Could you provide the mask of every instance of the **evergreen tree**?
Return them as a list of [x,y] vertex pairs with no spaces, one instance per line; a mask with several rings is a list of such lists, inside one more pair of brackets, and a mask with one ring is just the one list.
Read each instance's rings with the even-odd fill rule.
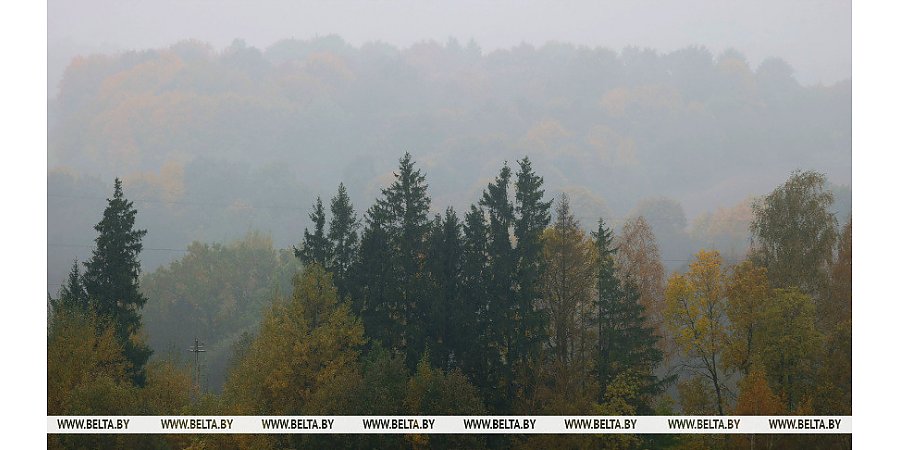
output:
[[462,293],[459,307],[454,318],[452,330],[459,349],[458,358],[458,367],[484,392],[487,386],[496,386],[495,380],[491,377],[493,373],[488,370],[490,361],[497,361],[496,348],[488,346],[485,338],[493,324],[487,319],[489,298],[487,291],[491,270],[488,266],[488,227],[483,210],[472,204],[465,216],[462,259],[460,279]]
[[367,334],[389,351],[401,349],[400,332],[398,320],[398,300],[394,258],[386,225],[386,212],[376,204],[369,208],[365,218],[366,224],[361,237],[358,257],[352,272],[353,281],[352,296],[354,309],[361,317]]
[[141,328],[141,317],[139,311],[147,300],[139,289],[140,264],[138,256],[142,249],[141,241],[148,231],[134,228],[136,212],[131,202],[124,198],[121,182],[117,177],[114,184],[114,194],[103,214],[103,219],[94,227],[99,234],[91,259],[85,263],[84,286],[91,307],[101,320],[111,322],[115,328],[116,336],[123,348],[126,358],[131,363],[130,376],[135,385],[143,386],[146,376],[144,367],[152,351],[145,345],[134,338]]
[[486,369],[496,380],[496,384],[487,387],[485,402],[496,412],[508,411],[510,403],[515,397],[512,366],[515,353],[513,349],[516,317],[514,291],[515,261],[510,234],[514,219],[514,208],[509,199],[508,191],[512,173],[508,165],[504,165],[494,182],[489,184],[479,204],[488,215],[487,252],[487,265],[489,269],[486,278],[485,292],[487,299],[484,309],[483,321],[487,324],[484,339]]
[[357,231],[359,224],[345,186],[342,182],[338,188],[336,196],[332,198],[330,207],[332,219],[329,226],[328,237],[333,256],[331,268],[334,276],[334,281],[338,294],[342,298],[349,294],[349,285],[348,274],[355,260],[359,243]]
[[426,263],[428,272],[434,284],[433,295],[429,296],[424,321],[427,335],[426,344],[430,351],[432,363],[444,370],[457,366],[456,362],[460,348],[454,328],[464,325],[461,315],[461,301],[462,241],[462,227],[453,208],[448,208],[443,219],[439,215],[434,219]]
[[406,355],[409,368],[414,368],[425,348],[425,328],[424,317],[426,301],[433,293],[432,284],[424,266],[432,223],[427,217],[430,206],[424,175],[415,167],[410,154],[406,153],[400,161],[399,171],[394,173],[395,181],[387,188],[382,190],[382,195],[370,209],[367,215],[367,227],[363,234],[356,277],[359,282],[361,314],[368,330],[389,350],[402,352]]
[[659,380],[654,374],[655,369],[662,362],[663,354],[657,347],[658,336],[654,333],[652,325],[647,322],[644,306],[640,303],[640,288],[632,276],[625,274],[623,283],[616,275],[614,265],[616,249],[612,247],[612,233],[600,219],[595,237],[598,257],[598,313],[597,320],[598,342],[596,372],[600,388],[600,399],[605,398],[609,388],[616,378],[627,372],[636,380],[637,386],[634,406],[640,414],[651,414],[649,402],[652,396],[660,393],[669,379]]
[[396,180],[388,188],[382,190],[382,198],[377,201],[377,205],[386,213],[386,223],[394,261],[397,291],[397,318],[399,334],[395,339],[403,344],[407,357],[407,363],[410,368],[415,367],[425,349],[424,311],[426,300],[431,294],[428,278],[423,268],[431,222],[428,218],[430,199],[427,194],[427,185],[421,170],[415,168],[410,154],[406,153],[400,161],[399,172],[394,174]]
[[73,264],[72,268],[67,278],[66,284],[60,290],[57,299],[50,299],[51,308],[55,315],[63,311],[78,312],[85,312],[89,311],[90,307],[83,283],[83,280],[76,260]]
[[331,244],[325,234],[326,219],[323,204],[321,198],[317,197],[313,212],[308,215],[313,224],[314,228],[313,234],[308,229],[304,229],[304,236],[300,248],[294,247],[294,253],[301,261],[306,266],[313,264],[318,264],[327,270],[331,269],[331,257],[332,251]]
[[515,300],[516,322],[512,360],[519,374],[529,378],[519,381],[525,384],[525,389],[534,384],[533,378],[536,372],[533,367],[537,362],[539,352],[547,341],[547,320],[546,311],[538,307],[541,297],[541,280],[544,269],[542,254],[543,243],[541,236],[551,221],[550,208],[553,201],[544,201],[543,178],[536,175],[533,171],[529,160],[526,156],[519,163],[520,168],[516,175],[515,194],[517,216],[514,223],[516,270],[515,278],[517,289]]

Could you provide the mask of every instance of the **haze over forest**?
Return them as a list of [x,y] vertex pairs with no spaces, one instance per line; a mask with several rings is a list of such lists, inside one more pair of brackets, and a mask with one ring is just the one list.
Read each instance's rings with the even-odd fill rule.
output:
[[[158,2],[135,4],[93,0],[74,3],[50,1],[48,19],[48,411],[69,414],[118,410],[157,414],[273,414],[277,413],[458,414],[851,414],[851,107],[849,1],[680,2],[458,2],[454,9],[428,2]],[[572,439],[572,446],[702,448],[754,445],[754,438],[650,437],[619,442]],[[497,440],[463,436],[435,438],[436,447],[547,448],[553,438]],[[294,436],[230,441],[160,436],[174,448],[193,443],[323,447],[326,440]],[[849,439],[769,438],[767,446],[841,448]],[[198,338],[207,345],[202,369],[185,363],[184,348]],[[414,441],[371,437],[356,446],[411,447]],[[59,437],[59,447],[103,446],[91,437]]]
[[487,53],[474,42],[424,42],[403,48],[373,42],[356,47],[335,35],[308,40],[283,40],[261,50],[238,40],[220,51],[201,41],[182,41],[162,48],[75,57],[66,70],[58,98],[50,100],[48,198],[48,283],[59,285],[73,258],[85,259],[91,245],[93,225],[115,176],[120,176],[140,209],[139,225],[151,230],[142,259],[146,272],[178,257],[191,241],[219,242],[237,239],[252,229],[271,234],[277,248],[297,244],[315,196],[329,197],[342,180],[355,204],[369,204],[387,183],[401,154],[411,152],[427,175],[435,204],[463,208],[476,199],[501,163],[529,156],[545,178],[549,195],[568,192],[585,225],[602,217],[615,227],[638,213],[647,217],[661,241],[662,258],[671,269],[705,245],[739,257],[748,242],[749,198],[766,193],[797,169],[822,171],[834,188],[839,221],[850,211],[850,81],[806,87],[797,82],[789,62],[772,57],[753,67],[737,49],[715,53],[697,45],[669,52],[629,47],[620,51],[561,43],[516,46]]

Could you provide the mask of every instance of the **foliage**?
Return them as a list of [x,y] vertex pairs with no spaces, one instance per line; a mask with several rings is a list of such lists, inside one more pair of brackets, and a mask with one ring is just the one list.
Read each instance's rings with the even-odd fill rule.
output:
[[754,203],[753,208],[755,216],[749,227],[754,237],[754,257],[760,265],[766,267],[773,287],[779,288],[796,287],[816,298],[820,297],[825,286],[837,236],[837,221],[830,209],[833,202],[833,195],[825,186],[825,176],[819,173],[810,171],[803,172],[795,171],[786,182],[764,198]]
[[615,241],[617,270],[623,282],[629,277],[634,280],[640,293],[640,303],[645,309],[648,323],[652,325],[656,334],[661,337],[660,346],[662,350],[669,350],[666,346],[671,339],[667,335],[663,320],[665,271],[661,261],[658,246],[651,226],[643,216],[639,216],[626,221],[622,229],[621,235]]
[[106,320],[113,324],[117,338],[130,364],[129,369],[132,381],[140,387],[146,380],[144,366],[152,353],[151,349],[135,338],[141,330],[141,317],[139,312],[147,300],[140,290],[138,279],[140,275],[140,263],[138,256],[143,247],[141,241],[148,231],[134,228],[136,212],[133,203],[124,198],[121,180],[115,178],[113,198],[109,199],[101,220],[94,228],[99,234],[95,240],[96,244],[90,259],[84,263],[83,285],[91,308],[101,320]]
[[554,358],[565,372],[572,371],[571,376],[587,380],[593,345],[596,339],[593,327],[594,307],[593,294],[595,283],[595,248],[580,227],[569,208],[568,198],[564,193],[558,203],[556,213],[557,218],[553,226],[545,230],[543,238],[543,263],[545,268],[542,281],[542,306],[547,310],[549,321],[549,336],[548,345]]
[[314,264],[306,268],[303,275],[297,277],[291,298],[275,301],[263,319],[258,336],[226,381],[224,394],[230,401],[232,410],[241,414],[264,414],[281,415],[304,414],[335,414],[341,410],[342,401],[350,392],[345,385],[359,376],[358,352],[364,341],[362,324],[350,311],[349,305],[338,300],[330,276],[319,266]]
[[666,291],[666,319],[679,350],[687,359],[683,366],[694,374],[701,376],[712,385],[715,392],[716,413],[723,416],[726,404],[723,389],[725,378],[722,356],[727,342],[727,326],[725,290],[725,279],[722,269],[722,262],[718,252],[701,250],[691,264],[688,272],[684,274],[675,273],[670,277]]
[[185,349],[192,344],[195,338],[203,342],[207,351],[203,356],[204,372],[209,378],[204,387],[219,391],[223,384],[232,346],[245,333],[256,332],[266,307],[277,292],[286,293],[290,291],[292,278],[302,266],[288,251],[276,251],[270,237],[256,232],[251,232],[239,239],[225,244],[208,244],[196,242],[189,246],[184,256],[168,265],[144,276],[141,289],[150,299],[144,310],[144,320],[149,337],[149,344],[159,352],[186,355]]

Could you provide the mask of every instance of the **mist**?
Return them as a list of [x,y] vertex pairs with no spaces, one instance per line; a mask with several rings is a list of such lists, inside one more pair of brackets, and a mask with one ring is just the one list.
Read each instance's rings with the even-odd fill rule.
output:
[[691,45],[703,45],[716,52],[731,48],[740,49],[754,66],[770,56],[789,60],[801,85],[828,84],[850,77],[850,2],[841,0],[780,2],[776,0],[707,2],[699,0],[661,2],[648,0],[580,2],[520,1],[492,1],[424,2],[407,0],[390,2],[347,1],[331,2],[275,0],[262,2],[226,1],[182,1],[126,2],[107,0],[68,1],[50,0],[48,4],[48,96],[55,96],[66,64],[76,54],[162,47],[184,39],[198,39],[221,49],[238,38],[263,49],[284,38],[308,39],[337,33],[353,46],[376,40],[403,48],[422,41],[474,40],[487,52],[527,43],[537,46],[553,41],[620,50],[628,46],[647,47],[667,52]]

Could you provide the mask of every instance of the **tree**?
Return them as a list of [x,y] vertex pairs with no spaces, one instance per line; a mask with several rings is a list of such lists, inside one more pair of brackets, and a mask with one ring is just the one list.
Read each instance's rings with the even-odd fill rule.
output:
[[500,358],[498,346],[491,345],[492,328],[496,325],[490,320],[498,313],[489,307],[491,298],[489,291],[492,271],[488,264],[489,231],[484,212],[481,208],[471,205],[470,210],[466,213],[463,226],[463,248],[460,275],[461,292],[459,309],[456,315],[454,330],[459,347],[458,366],[486,396],[498,386],[497,371],[490,370]]
[[652,396],[658,394],[669,380],[659,380],[653,373],[662,360],[662,352],[657,348],[658,336],[654,334],[652,326],[647,323],[644,307],[639,303],[640,293],[634,280],[627,276],[623,284],[614,270],[615,249],[611,247],[613,240],[612,233],[600,219],[597,230],[594,234],[597,260],[597,288],[598,294],[596,311],[597,343],[595,372],[599,383],[600,401],[607,396],[607,389],[616,378],[628,371],[637,384],[634,407],[641,413],[649,413]]
[[549,346],[557,364],[570,375],[586,382],[595,340],[591,319],[594,315],[593,289],[595,284],[594,265],[594,246],[581,229],[570,208],[567,195],[563,193],[557,206],[555,224],[544,232],[543,260],[545,267],[542,280],[542,306],[547,312],[548,318]]
[[90,309],[88,298],[83,284],[83,280],[76,260],[73,264],[72,268],[66,280],[66,284],[61,287],[57,299],[50,299],[50,305],[54,314],[57,314],[63,311],[69,311],[87,313]]
[[488,216],[487,249],[487,262],[488,272],[485,288],[487,299],[483,321],[488,325],[485,329],[485,348],[488,353],[486,360],[489,365],[486,371],[496,377],[496,386],[487,390],[486,403],[495,411],[507,411],[511,402],[516,396],[513,381],[513,366],[516,356],[514,335],[516,331],[516,306],[514,294],[514,280],[516,265],[510,234],[514,219],[514,208],[509,199],[508,191],[512,173],[509,167],[504,164],[494,182],[488,184],[479,203]]
[[515,259],[515,323],[511,358],[518,381],[521,396],[527,398],[536,383],[534,365],[539,364],[539,353],[547,341],[547,315],[539,306],[541,302],[541,280],[544,269],[542,254],[542,234],[551,221],[550,210],[552,201],[544,201],[543,178],[536,175],[532,169],[530,160],[526,157],[519,161],[519,170],[516,174],[515,210],[516,214],[513,227],[516,244],[514,251]]
[[105,325],[99,321],[95,313],[59,308],[48,328],[47,351],[48,368],[47,373],[48,388],[47,407],[48,415],[88,414],[84,407],[100,408],[104,405],[83,405],[79,400],[92,383],[102,379],[107,380],[119,389],[128,389],[129,381],[128,373],[130,364],[123,355],[121,343],[117,340],[115,328],[109,324]]
[[[734,414],[743,416],[766,415],[782,415],[786,413],[786,408],[782,401],[769,387],[764,370],[755,368],[739,382],[739,392],[735,406]],[[755,449],[757,441],[762,440],[767,444],[765,448],[773,448],[776,435],[737,435],[734,440],[743,448]]]
[[395,262],[387,227],[387,212],[377,204],[369,208],[365,218],[366,224],[361,237],[359,255],[353,270],[352,298],[354,303],[354,309],[361,317],[368,335],[374,340],[379,342],[387,349],[392,351],[402,349],[402,336],[400,320],[400,309]]
[[461,282],[462,262],[462,227],[453,208],[448,208],[443,219],[439,215],[434,220],[428,246],[428,252],[425,263],[428,274],[434,284],[433,293],[425,303],[423,319],[425,324],[426,346],[434,356],[434,362],[437,367],[447,370],[456,365],[456,361],[462,351],[460,329],[465,329],[472,317],[468,317],[462,308],[462,286]]
[[765,337],[764,330],[772,305],[773,294],[770,289],[765,268],[756,266],[748,259],[735,267],[726,283],[726,293],[728,300],[726,311],[729,322],[729,341],[723,357],[724,366],[739,369],[744,376],[750,375],[754,363],[760,363],[759,359]]
[[321,198],[317,197],[313,210],[309,215],[314,227],[314,231],[311,234],[308,229],[304,229],[304,236],[300,248],[294,247],[295,254],[301,261],[305,265],[317,264],[327,269],[331,268],[332,246],[325,233],[326,219],[324,208]]
[[755,240],[753,247],[754,260],[766,268],[773,288],[787,288],[794,285],[818,300],[825,285],[837,236],[835,216],[829,211],[834,199],[832,193],[825,188],[825,176],[813,171],[801,172],[792,172],[788,180],[768,195],[753,204],[754,217],[750,227]]
[[183,349],[196,338],[204,342],[207,351],[204,355],[208,388],[218,392],[224,383],[229,359],[229,350],[242,333],[255,332],[276,291],[288,295],[292,288],[292,279],[303,266],[290,250],[275,250],[271,237],[255,232],[251,232],[240,239],[222,244],[191,243],[182,257],[142,277],[142,291],[154,300],[144,307],[143,320],[149,337],[148,344],[155,349]]
[[701,250],[690,265],[689,271],[684,274],[675,273],[669,279],[665,294],[666,300],[666,322],[674,336],[679,350],[687,359],[683,366],[695,374],[701,376],[712,385],[715,395],[715,404],[718,415],[724,415],[724,377],[722,356],[726,343],[726,304],[724,278],[721,267],[722,262],[718,252]]
[[852,320],[852,221],[848,221],[842,228],[838,241],[837,258],[831,269],[827,292],[819,302],[819,313],[821,329],[827,334],[831,334],[835,329],[843,324],[849,324]]
[[623,227],[621,236],[616,239],[616,261],[620,278],[631,277],[636,283],[640,293],[640,302],[645,308],[649,324],[653,326],[656,334],[663,338],[660,342],[662,349],[667,352],[671,337],[667,336],[663,320],[665,271],[661,261],[658,246],[650,224],[641,215],[626,221]]
[[402,343],[409,367],[413,367],[424,350],[425,339],[422,320],[426,303],[431,293],[428,278],[424,270],[424,258],[427,251],[427,239],[432,227],[428,215],[431,200],[427,193],[427,186],[424,175],[416,168],[410,154],[406,153],[401,160],[398,172],[394,174],[395,180],[388,188],[382,190],[382,198],[377,200],[376,207],[385,214],[385,228],[389,241],[395,270],[397,303],[397,329],[400,333],[394,340]]
[[[414,415],[484,415],[486,411],[475,387],[457,370],[446,372],[431,367],[427,351],[418,364],[414,374],[407,383],[406,396],[404,403],[406,413]],[[413,448],[484,448],[484,439],[476,435],[431,435],[412,435],[407,437],[413,442]]]
[[784,401],[789,412],[795,412],[801,403],[810,399],[816,383],[815,377],[817,365],[822,355],[822,336],[815,326],[815,306],[812,298],[796,288],[774,290],[773,304],[764,322],[765,344],[762,350],[762,359],[772,387]]
[[[338,298],[330,274],[317,264],[311,264],[295,281],[293,295],[285,301],[277,298],[263,320],[258,336],[229,376],[223,395],[229,408],[234,414],[253,415],[331,415],[344,413],[354,403],[356,388],[361,382],[359,359],[361,347],[365,341],[362,324],[351,312],[348,304]],[[282,436],[241,437],[252,441],[243,445],[253,447],[267,446],[282,447],[319,447],[328,446],[315,436],[292,435]]]
[[114,326],[117,338],[130,365],[130,375],[133,382],[140,387],[144,384],[146,375],[144,367],[152,352],[138,337],[141,327],[140,310],[148,300],[140,291],[138,280],[141,271],[138,256],[142,249],[141,241],[148,231],[134,228],[136,212],[133,203],[124,198],[121,180],[115,178],[113,199],[107,199],[108,205],[95,229],[99,234],[91,257],[85,264],[84,287],[91,306],[101,320],[110,321]]
[[329,225],[328,237],[333,256],[331,268],[334,276],[335,285],[339,296],[343,298],[349,293],[349,272],[355,261],[357,255],[359,240],[357,232],[359,224],[344,183],[340,183],[336,196],[332,198],[330,207],[331,215],[331,221]]

